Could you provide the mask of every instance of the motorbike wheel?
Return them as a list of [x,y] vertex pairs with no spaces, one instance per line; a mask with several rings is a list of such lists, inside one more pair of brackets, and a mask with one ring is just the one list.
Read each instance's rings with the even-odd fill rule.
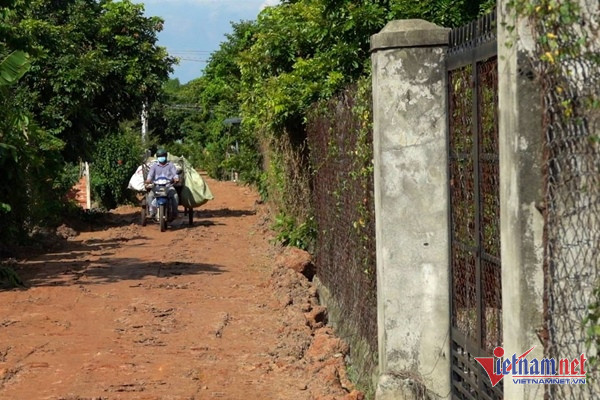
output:
[[193,224],[193,208],[189,208],[187,209],[188,217],[189,226],[192,226]]
[[167,227],[167,223],[166,219],[167,217],[165,213],[165,205],[160,205],[158,209],[158,217],[160,225],[160,231],[163,232],[165,231]]
[[140,221],[142,226],[146,226],[146,222],[147,212],[146,206],[142,206],[144,207],[141,207],[141,219]]

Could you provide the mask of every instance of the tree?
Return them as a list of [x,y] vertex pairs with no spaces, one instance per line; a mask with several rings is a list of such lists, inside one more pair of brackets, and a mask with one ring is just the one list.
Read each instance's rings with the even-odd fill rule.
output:
[[162,84],[167,78],[174,60],[168,56],[165,49],[156,45],[158,32],[162,29],[162,19],[155,17],[144,17],[142,5],[124,1],[69,0],[58,2],[48,2],[44,0],[35,0],[17,10],[19,19],[15,24],[34,50],[35,56],[31,71],[22,83],[31,93],[28,106],[43,127],[63,140],[66,144],[64,155],[70,160],[92,152],[94,141],[112,132],[116,132],[121,122],[138,117],[143,103],[152,103],[160,93]]
[[62,142],[38,127],[20,101],[27,94],[15,83],[29,70],[29,54],[18,50],[13,52],[0,63],[0,168],[3,172],[3,177],[0,181],[0,234],[6,243],[17,237],[23,228],[31,228],[35,222],[43,220],[49,215],[56,214],[61,199],[57,199],[52,190],[57,181],[55,173],[62,165],[59,152],[63,146]]
[[[76,161],[94,153],[95,144],[105,137],[118,134],[122,123],[138,116],[144,102],[151,102],[158,96],[174,61],[156,43],[156,36],[162,27],[162,19],[144,17],[142,5],[133,4],[129,1],[96,0],[66,0],[49,2],[42,0],[0,0],[0,60],[4,60],[0,68],[0,165],[4,176],[0,183],[0,236],[5,244],[37,225],[56,222],[64,209],[64,195],[77,177],[76,166],[65,165],[65,161]],[[23,75],[26,63],[30,63],[27,73]]]
[[[20,139],[24,132],[19,132],[22,122],[26,118],[16,110],[9,106],[8,102],[11,97],[8,87],[16,82],[30,67],[28,54],[22,51],[14,51],[0,62],[0,98],[4,107],[0,108],[0,147],[0,167],[6,167],[11,163],[17,161],[16,146],[15,139]],[[10,212],[12,208],[10,199],[0,196],[0,218],[3,218],[6,213]]]
[[206,170],[212,177],[223,178],[226,170],[242,171],[241,178],[247,181],[255,181],[260,167],[258,152],[254,136],[246,131],[224,123],[227,119],[240,116],[241,71],[238,62],[241,53],[250,47],[254,41],[255,22],[243,21],[232,24],[232,32],[227,35],[219,50],[212,54],[204,71],[204,76],[180,86],[171,81],[165,89],[165,93],[167,101],[162,110],[163,121],[157,120],[158,124],[164,124],[164,131],[156,135],[164,142],[178,138],[183,143],[176,151],[188,155],[194,164]]
[[[265,8],[258,16],[256,22],[233,24],[233,32],[211,57],[202,77],[192,83],[181,88],[177,95],[189,94],[185,101],[197,105],[201,110],[193,116],[185,116],[181,111],[168,114],[168,131],[179,127],[184,141],[202,143],[216,158],[209,162],[220,164],[226,151],[227,131],[221,122],[231,115],[243,117],[243,124],[239,134],[247,136],[246,142],[267,142],[273,137],[289,136],[294,144],[301,144],[305,139],[304,124],[307,111],[315,101],[328,98],[370,71],[369,50],[371,35],[378,32],[389,20],[401,18],[423,18],[447,26],[459,25],[473,18],[484,3],[489,6],[492,1],[462,0],[386,0],[382,1],[322,0],[282,1],[278,6]],[[193,128],[185,131],[184,126]]]
[[[476,18],[479,13],[489,7],[491,1],[471,0],[390,0],[390,9],[391,13],[394,18],[417,18],[424,19],[437,24],[448,27],[454,27],[459,26]],[[482,7],[483,3],[487,5]]]

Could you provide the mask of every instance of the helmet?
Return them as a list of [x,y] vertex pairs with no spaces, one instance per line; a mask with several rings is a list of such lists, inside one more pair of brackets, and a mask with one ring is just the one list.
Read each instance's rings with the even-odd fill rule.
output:
[[163,156],[167,156],[167,151],[165,149],[161,148],[157,150],[156,155],[158,157]]

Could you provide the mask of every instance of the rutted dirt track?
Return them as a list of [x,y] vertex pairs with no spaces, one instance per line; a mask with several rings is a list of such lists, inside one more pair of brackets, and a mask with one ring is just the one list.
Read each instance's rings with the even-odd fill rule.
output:
[[275,267],[276,252],[270,243],[269,224],[257,196],[251,189],[231,183],[207,180],[216,198],[196,211],[194,227],[187,227],[187,218],[181,216],[167,232],[160,233],[157,224],[139,225],[137,208],[129,207],[118,209],[105,224],[84,229],[51,252],[20,257],[16,269],[27,285],[26,289],[0,290],[0,400],[70,399],[360,399],[363,395],[353,390],[345,375],[343,360],[347,347],[321,324],[315,291],[303,276],[289,269]]

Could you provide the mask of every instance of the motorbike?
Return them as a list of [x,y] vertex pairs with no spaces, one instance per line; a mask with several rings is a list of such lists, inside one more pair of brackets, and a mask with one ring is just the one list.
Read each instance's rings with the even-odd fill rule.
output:
[[[168,193],[171,183],[169,179],[162,177],[158,177],[153,183],[149,189],[153,191],[155,204],[151,204],[155,207],[157,212],[156,216],[159,223],[161,232],[164,232],[167,228],[167,224],[175,218],[175,215],[172,215],[172,207],[170,203],[174,200],[168,196]],[[145,226],[147,217],[150,213],[151,205],[148,201],[148,197],[144,196],[141,219],[142,226]]]
[[[148,185],[144,183],[150,169],[150,163],[144,162],[141,167],[139,179],[141,184],[145,190],[138,190],[140,204],[141,208],[141,225],[146,226],[147,220],[151,215],[152,206],[157,209],[159,214],[157,219],[160,224],[161,232],[164,232],[167,228],[167,223],[172,221],[178,215],[172,215],[172,208],[169,203],[174,200],[168,196],[168,193],[171,182],[167,179],[163,177],[156,179],[153,183]],[[183,169],[177,171],[180,178],[179,183],[174,184],[173,186],[177,192],[179,199],[182,199],[183,181],[185,175]],[[184,206],[184,216],[187,216],[189,226],[193,226],[194,212],[193,208]],[[154,204],[151,205],[148,200],[148,191],[152,190],[154,195]]]

